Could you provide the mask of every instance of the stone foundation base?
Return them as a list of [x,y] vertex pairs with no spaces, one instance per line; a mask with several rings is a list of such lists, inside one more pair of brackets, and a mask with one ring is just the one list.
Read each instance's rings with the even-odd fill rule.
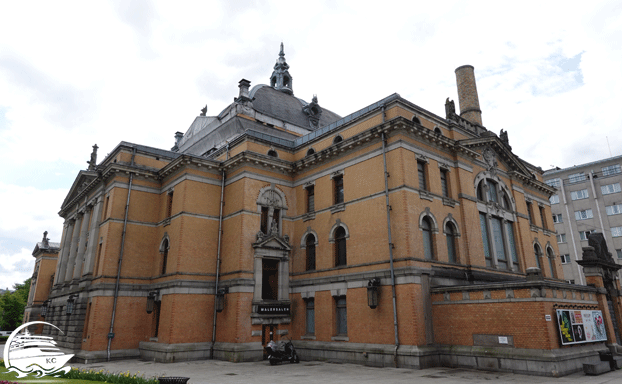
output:
[[[212,342],[196,343],[170,344],[166,344],[154,342],[139,342],[140,358],[145,360],[169,363],[184,361],[209,359],[210,357]],[[214,344],[214,359],[231,361],[231,362],[254,361],[258,361],[262,360],[263,356],[262,346],[258,343],[217,343]]]
[[[599,352],[620,346],[600,343],[578,345],[554,350],[521,349],[504,347],[458,346],[437,345],[433,346],[416,346],[402,345],[396,350],[394,345],[380,344],[348,343],[301,340],[292,340],[301,361],[315,360],[357,364],[379,367],[393,367],[397,366],[401,368],[420,369],[435,367],[446,367],[467,368],[556,377],[560,377],[583,370],[583,364],[591,364],[600,362]],[[111,350],[111,360],[139,358],[145,360],[161,362],[174,362],[210,359],[212,343],[201,343],[165,344],[154,342],[140,342],[139,349],[121,350]],[[215,359],[234,362],[259,361],[263,360],[263,346],[258,342],[252,343],[215,343],[213,347],[213,355]],[[106,350],[102,351],[78,351],[73,361],[84,363],[93,363],[107,360]]]
[[[71,360],[71,362],[75,362],[87,364],[105,361],[107,361],[107,350],[99,351],[87,351],[81,350],[77,352],[76,351],[75,355]],[[139,349],[127,349],[125,350],[111,350],[110,355],[110,360],[138,359],[140,356]]]

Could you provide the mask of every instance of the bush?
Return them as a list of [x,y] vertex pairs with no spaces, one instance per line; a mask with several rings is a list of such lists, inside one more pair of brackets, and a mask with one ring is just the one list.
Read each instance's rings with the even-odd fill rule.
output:
[[125,373],[111,373],[103,370],[96,371],[92,369],[81,369],[73,368],[66,374],[62,374],[60,378],[97,381],[115,384],[159,384],[159,381],[155,377],[148,379],[138,373],[133,375],[128,371]]

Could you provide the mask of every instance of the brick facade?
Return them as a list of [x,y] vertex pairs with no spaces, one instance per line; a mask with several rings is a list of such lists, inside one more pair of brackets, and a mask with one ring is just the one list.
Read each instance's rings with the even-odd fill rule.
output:
[[[82,362],[127,357],[174,361],[214,357],[234,361],[262,359],[262,347],[269,338],[290,337],[303,359],[331,359],[375,365],[394,365],[421,368],[437,365],[452,354],[444,348],[452,345],[473,346],[473,335],[509,334],[517,352],[561,349],[551,324],[541,318],[553,312],[555,292],[566,291],[553,230],[534,213],[530,222],[526,201],[543,208],[546,217],[551,217],[549,198],[554,190],[542,182],[541,170],[515,156],[508,145],[491,132],[460,117],[446,120],[394,94],[343,119],[325,110],[318,130],[302,127],[255,109],[262,97],[288,97],[267,86],[254,87],[247,99],[248,85],[240,81],[240,97],[203,131],[196,129],[200,116],[172,151],[122,142],[94,168],[79,173],[59,212],[66,223],[46,320],[69,330],[58,337],[59,345],[73,349]],[[527,270],[541,264],[543,292],[548,289],[547,300],[536,299],[524,285]],[[368,307],[368,283],[379,278],[378,308]],[[315,240],[315,268],[307,270],[307,239],[311,234]],[[508,300],[499,284],[515,284],[514,297],[526,296],[524,301]],[[501,323],[517,312],[522,325],[509,329]],[[216,292],[224,289],[224,310],[215,314]],[[438,289],[457,286],[473,291],[465,302],[461,290],[442,292]],[[76,297],[75,311],[69,316],[64,309],[70,294]],[[343,202],[336,202],[336,182],[343,179]],[[314,210],[308,211],[308,186],[313,186]],[[82,260],[71,255],[78,243],[85,248]],[[422,164],[426,185],[419,185],[418,163]],[[457,316],[469,326],[457,327],[450,319]],[[109,352],[108,339],[113,311],[115,316]],[[392,239],[388,238],[387,193]],[[313,316],[313,332],[308,332],[307,316]],[[538,374],[553,374],[547,364]],[[146,313],[150,295],[155,309]],[[88,243],[79,241],[88,230]],[[591,297],[593,289],[584,286],[583,290]],[[550,264],[545,251],[552,249]],[[536,257],[534,247],[544,251]],[[313,302],[313,315],[306,307]]]

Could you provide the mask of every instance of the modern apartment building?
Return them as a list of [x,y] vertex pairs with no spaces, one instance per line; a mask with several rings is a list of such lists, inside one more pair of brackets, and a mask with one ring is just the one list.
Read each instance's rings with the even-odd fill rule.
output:
[[587,236],[593,231],[603,232],[609,249],[617,263],[622,264],[622,192],[621,188],[622,180],[622,155],[567,168],[546,170],[544,174],[545,183],[559,190],[550,199],[554,225],[557,232],[557,241],[565,278],[569,282],[576,284],[585,284],[585,278],[581,267],[575,261],[582,259],[582,247],[588,246]]

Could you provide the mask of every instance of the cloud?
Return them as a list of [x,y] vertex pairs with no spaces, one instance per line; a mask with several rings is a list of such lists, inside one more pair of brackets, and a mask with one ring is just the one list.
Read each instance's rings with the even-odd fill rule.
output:
[[50,240],[54,242],[61,242],[63,219],[59,217],[58,212],[68,189],[38,189],[34,187],[23,187],[0,182],[0,201],[7,202],[3,207],[2,212],[3,220],[0,220],[0,238],[11,238],[26,242],[31,242],[34,250],[35,243],[40,240],[44,231],[48,231]]
[[27,279],[31,277],[34,271],[35,260],[32,255],[32,251],[22,247],[19,251],[12,253],[0,252],[0,279],[2,282],[0,288],[5,289],[7,288],[12,289],[14,284],[22,283]]

